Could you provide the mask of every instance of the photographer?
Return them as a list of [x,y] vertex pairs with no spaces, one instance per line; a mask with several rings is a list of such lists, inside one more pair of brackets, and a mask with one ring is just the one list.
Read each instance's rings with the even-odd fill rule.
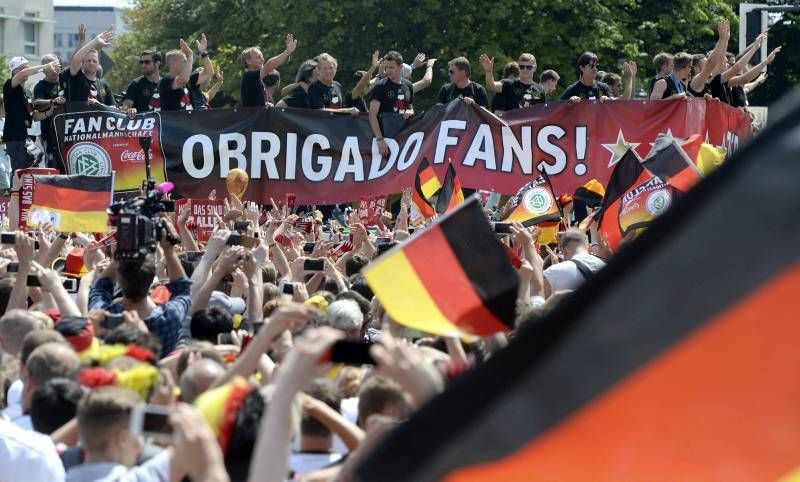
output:
[[[191,304],[191,281],[187,278],[174,247],[168,240],[167,229],[172,236],[176,236],[171,223],[163,223],[164,229],[159,243],[163,251],[170,282],[166,286],[170,293],[170,299],[158,307],[149,296],[149,291],[155,277],[156,269],[153,255],[148,253],[143,262],[114,260],[100,273],[91,288],[89,299],[89,308],[105,310],[111,313],[120,313],[124,311],[135,311],[144,322],[149,330],[161,338],[162,350],[161,356],[165,356],[174,350],[178,344],[180,329]],[[113,303],[115,280],[122,292],[123,297],[121,303]]]

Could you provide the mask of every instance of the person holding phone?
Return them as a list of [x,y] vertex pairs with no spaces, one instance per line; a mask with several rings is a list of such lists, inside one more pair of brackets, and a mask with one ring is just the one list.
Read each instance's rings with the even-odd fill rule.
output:
[[168,410],[169,423],[172,428],[171,446],[140,466],[134,466],[142,446],[140,440],[131,430],[131,414],[142,401],[135,392],[120,387],[103,387],[89,392],[79,403],[77,413],[78,430],[85,454],[85,463],[70,468],[66,474],[66,480],[72,482],[86,482],[100,480],[172,480],[173,473],[179,479],[187,475],[193,480],[215,482],[227,482],[229,478],[224,465],[220,448],[213,434],[198,413],[187,404],[179,404]]

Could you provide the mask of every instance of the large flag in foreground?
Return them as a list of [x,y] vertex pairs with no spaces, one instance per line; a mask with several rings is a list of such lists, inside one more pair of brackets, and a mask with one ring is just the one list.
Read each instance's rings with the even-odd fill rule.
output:
[[[797,347],[800,331],[794,299],[800,282],[800,227],[787,221],[800,211],[796,180],[800,175],[800,163],[794,162],[800,149],[800,90],[795,90],[791,107],[770,117],[770,126],[677,203],[626,249],[544,319],[521,330],[506,349],[454,383],[387,438],[358,470],[361,481],[620,481],[729,480],[776,481],[800,469],[800,351]],[[769,248],[749,257],[753,246],[768,238]],[[742,229],[743,221],[759,219],[759,231]]]
[[108,228],[108,217],[107,210],[113,199],[113,175],[103,177],[80,175],[34,175],[34,187],[33,200],[28,218],[28,227],[35,227],[42,223],[50,223],[56,232],[106,232]]
[[483,336],[512,329],[519,278],[496,238],[484,214],[477,196],[473,197],[414,238],[380,257],[365,270],[366,280],[391,317],[398,323],[433,334],[469,334]]

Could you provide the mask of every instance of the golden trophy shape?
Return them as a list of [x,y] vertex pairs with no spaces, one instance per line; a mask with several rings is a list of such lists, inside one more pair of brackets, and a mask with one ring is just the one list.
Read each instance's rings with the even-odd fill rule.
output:
[[241,201],[248,186],[249,180],[248,174],[243,169],[235,168],[230,170],[226,178],[226,186],[228,193],[233,195]]

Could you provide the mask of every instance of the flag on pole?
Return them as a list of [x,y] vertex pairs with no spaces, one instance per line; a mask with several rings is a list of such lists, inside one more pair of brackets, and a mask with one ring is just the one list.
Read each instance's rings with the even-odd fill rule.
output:
[[443,214],[452,211],[459,205],[464,202],[464,198],[460,182],[456,174],[455,169],[452,163],[448,161],[448,166],[444,181],[437,200],[436,207],[436,213]]

